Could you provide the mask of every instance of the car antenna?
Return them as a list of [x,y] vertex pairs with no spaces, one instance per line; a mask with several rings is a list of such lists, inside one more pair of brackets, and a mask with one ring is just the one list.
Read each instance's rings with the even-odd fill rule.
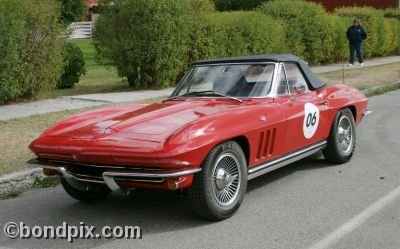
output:
[[342,50],[342,83],[345,84],[345,66],[344,57],[344,53]]

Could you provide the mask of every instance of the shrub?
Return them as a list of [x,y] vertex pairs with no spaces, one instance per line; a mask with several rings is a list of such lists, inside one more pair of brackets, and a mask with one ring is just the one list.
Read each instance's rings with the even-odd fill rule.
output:
[[260,13],[248,11],[243,11],[239,12],[229,12],[210,14],[205,17],[202,21],[200,30],[192,41],[191,60],[196,60],[210,58],[260,54],[279,53],[287,51],[285,45],[284,39],[285,35],[282,26],[271,18]]
[[333,59],[334,61],[338,61],[347,60],[349,57],[349,43],[347,39],[346,32],[349,26],[353,21],[354,19],[347,17],[333,16],[335,24],[334,31],[335,29],[335,51]]
[[24,28],[24,23],[23,18],[25,10],[17,1],[11,0],[2,0],[0,7],[0,35],[1,33],[0,39],[0,104],[12,99],[14,99],[19,96],[20,89],[18,82],[20,68],[20,64],[18,52],[18,43]]
[[221,11],[234,10],[249,10],[253,9],[257,7],[262,3],[266,1],[267,0],[214,0],[215,5],[217,9]]
[[63,45],[64,67],[63,73],[57,84],[57,88],[61,89],[64,88],[72,88],[75,84],[79,82],[80,76],[86,74],[85,62],[83,57],[83,53],[79,47],[75,44],[70,42],[65,42]]
[[400,21],[397,20],[393,18],[385,18],[384,23],[384,31],[386,36],[386,40],[383,46],[384,55],[388,55],[396,53],[398,53],[400,48]]
[[325,10],[321,5],[314,3],[299,1],[284,0],[278,1],[274,0],[262,4],[258,10],[263,13],[271,16],[275,19],[281,20],[284,24],[286,32],[286,41],[292,53],[307,60],[311,63],[325,62],[330,61],[335,48],[334,33],[332,18],[327,14]]
[[87,8],[83,0],[56,0],[60,3],[61,7],[61,12],[60,19],[65,23],[69,23],[80,20],[87,12]]
[[188,0],[189,4],[189,7],[191,16],[196,18],[197,17],[205,13],[215,12],[215,6],[212,1],[213,0]]
[[394,18],[398,20],[399,22],[400,20],[400,9],[386,9],[384,12],[384,16],[388,18]]
[[101,58],[107,62],[116,66],[119,75],[127,78],[130,86],[139,87],[162,86],[167,86],[174,82],[186,64],[187,56],[188,33],[189,23],[188,13],[189,9],[187,1],[165,0],[127,0],[125,1],[116,1],[112,4],[108,4],[101,6],[101,15],[96,23],[94,42],[97,51]]
[[22,36],[19,49],[21,64],[21,76],[19,80],[19,84],[21,88],[21,97],[32,97],[42,92],[55,88],[62,72],[63,65],[62,50],[62,43],[59,38],[60,34],[59,17],[59,7],[51,0],[26,0],[19,3],[25,3],[28,10],[25,19],[26,30]]
[[58,21],[59,15],[59,10],[54,2],[47,0],[27,0],[23,1],[9,0],[2,0],[0,7],[0,50],[1,54],[0,61],[0,103],[4,103],[15,99],[19,97],[31,97],[45,90],[54,88],[61,74],[62,65],[61,48],[59,38],[59,25]]
[[[340,8],[335,10],[336,15],[344,17],[348,17],[353,19],[358,18],[368,33],[368,37],[364,47],[364,53],[365,57],[370,57],[376,55],[383,55],[382,45],[385,41],[384,26],[384,19],[382,12],[370,7],[350,7],[348,8]],[[349,23],[348,27],[349,26],[353,23]]]

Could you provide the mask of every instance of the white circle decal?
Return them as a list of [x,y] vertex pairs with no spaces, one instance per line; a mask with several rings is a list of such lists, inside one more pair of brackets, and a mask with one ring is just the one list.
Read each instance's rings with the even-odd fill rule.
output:
[[315,105],[310,103],[306,103],[304,106],[304,114],[303,131],[305,138],[310,139],[315,133],[318,127],[319,121],[319,110]]

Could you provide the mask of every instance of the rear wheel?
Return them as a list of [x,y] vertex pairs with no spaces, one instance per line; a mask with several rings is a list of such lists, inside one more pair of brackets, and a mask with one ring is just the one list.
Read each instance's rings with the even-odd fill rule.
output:
[[107,188],[103,186],[95,185],[97,186],[90,186],[92,187],[88,189],[90,190],[83,190],[75,188],[75,187],[68,183],[68,181],[63,177],[61,177],[61,183],[64,189],[69,195],[75,199],[82,201],[89,202],[99,200],[101,200],[107,197],[111,191]]
[[244,153],[239,144],[233,141],[228,141],[216,146],[208,155],[202,165],[202,171],[196,174],[193,184],[189,190],[188,194],[195,212],[206,219],[215,220],[222,220],[231,217],[237,211],[240,206],[245,194],[247,186],[247,165]]
[[323,151],[323,154],[326,160],[333,163],[344,163],[349,161],[352,157],[355,149],[356,141],[356,130],[354,118],[352,112],[347,108],[338,112],[335,117],[330,133],[327,146]]

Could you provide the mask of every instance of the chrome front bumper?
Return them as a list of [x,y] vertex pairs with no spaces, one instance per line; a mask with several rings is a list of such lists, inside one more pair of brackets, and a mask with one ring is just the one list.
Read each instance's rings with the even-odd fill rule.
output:
[[186,169],[179,171],[167,172],[163,173],[155,172],[120,172],[110,171],[106,169],[112,169],[112,167],[97,166],[93,165],[89,165],[89,167],[94,167],[105,168],[104,172],[102,172],[101,176],[94,176],[78,174],[71,173],[65,166],[58,166],[46,165],[38,163],[41,168],[50,170],[55,171],[62,175],[67,182],[74,187],[78,189],[84,190],[88,190],[88,184],[84,184],[85,182],[88,183],[105,184],[110,190],[115,191],[122,191],[121,187],[117,183],[118,180],[123,181],[129,181],[143,183],[164,183],[166,178],[174,178],[182,176],[191,175],[201,171],[201,168],[190,169]]
[[372,114],[372,111],[368,109],[367,109],[362,113],[362,117],[363,115],[364,117]]

